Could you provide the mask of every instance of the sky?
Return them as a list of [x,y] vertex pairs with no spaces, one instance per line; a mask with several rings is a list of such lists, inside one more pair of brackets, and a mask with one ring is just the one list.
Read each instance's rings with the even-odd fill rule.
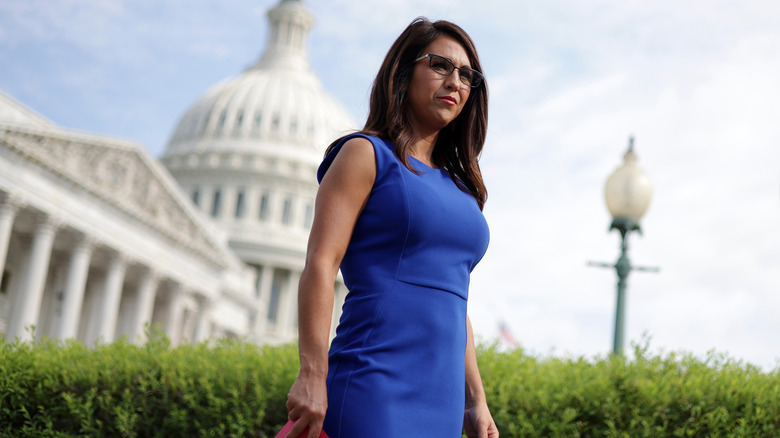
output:
[[[616,272],[588,265],[589,261],[614,263],[619,255],[619,233],[608,231],[611,219],[603,197],[605,179],[620,165],[632,135],[639,163],[653,183],[653,199],[641,223],[643,234],[629,236],[629,255],[634,265],[661,268],[658,273],[632,271],[627,283],[626,342],[647,345],[653,354],[688,353],[704,358],[710,352],[769,371],[780,367],[780,73],[780,3],[772,0],[547,0],[543,1],[383,0],[306,1],[316,20],[309,40],[309,58],[324,87],[361,125],[367,115],[367,95],[381,61],[393,40],[417,16],[455,21],[471,35],[478,49],[490,92],[489,132],[480,165],[490,194],[484,211],[491,229],[491,248],[472,275],[469,311],[477,337],[486,342],[499,338],[499,322],[504,322],[520,345],[532,355],[597,359],[611,352],[615,306]],[[0,7],[0,89],[62,127],[139,141],[155,156],[160,156],[179,118],[212,84],[240,73],[259,58],[268,35],[266,13],[277,0],[4,0]]]

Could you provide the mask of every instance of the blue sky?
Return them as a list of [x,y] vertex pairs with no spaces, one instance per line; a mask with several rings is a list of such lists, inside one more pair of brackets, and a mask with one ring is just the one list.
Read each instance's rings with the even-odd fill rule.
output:
[[[645,236],[632,238],[630,254],[635,264],[661,267],[660,274],[635,272],[629,277],[627,339],[638,342],[646,332],[653,352],[687,351],[701,356],[711,349],[768,369],[777,368],[780,349],[780,123],[780,4],[772,1],[681,1],[551,0],[547,1],[379,0],[371,2],[335,0],[306,3],[316,18],[309,45],[311,63],[326,88],[361,123],[365,116],[367,93],[379,63],[395,37],[416,15],[449,19],[462,25],[476,41],[490,88],[490,128],[482,164],[490,195],[485,212],[491,227],[491,247],[472,278],[470,311],[477,335],[487,340],[497,336],[497,321],[504,320],[520,343],[533,354],[592,357],[606,354],[611,348],[616,279],[613,271],[585,266],[588,260],[614,262],[618,252],[618,235],[607,233],[610,218],[603,201],[603,182],[620,163],[630,135],[635,135],[639,162],[654,183],[654,197],[642,224]],[[167,139],[185,109],[218,80],[238,74],[259,57],[267,35],[266,13],[277,1],[89,0],[6,0],[0,4],[0,89],[64,127],[137,140],[156,156],[162,155]]]

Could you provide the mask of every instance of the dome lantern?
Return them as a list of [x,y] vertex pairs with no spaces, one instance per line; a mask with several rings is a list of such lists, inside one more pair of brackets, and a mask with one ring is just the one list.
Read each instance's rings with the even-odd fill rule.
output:
[[268,17],[270,25],[268,39],[265,50],[259,60],[252,68],[278,68],[305,69],[309,68],[307,57],[306,44],[309,32],[314,22],[312,14],[308,11],[300,0],[282,0],[277,6],[268,12]]
[[307,56],[307,40],[315,19],[301,0],[282,0],[268,12],[269,32],[265,48],[257,62],[239,75],[217,83],[190,106],[178,123],[167,145],[164,158],[194,154],[208,154],[213,152],[254,154],[266,157],[301,160],[311,164],[318,163],[326,146],[336,138],[351,131],[356,125],[346,110],[324,90],[321,82],[310,67]]

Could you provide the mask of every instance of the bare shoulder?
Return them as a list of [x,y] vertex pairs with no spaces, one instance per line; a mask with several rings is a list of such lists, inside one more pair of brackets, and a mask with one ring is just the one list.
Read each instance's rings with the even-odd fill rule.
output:
[[376,174],[375,153],[374,148],[371,142],[367,139],[363,137],[353,137],[345,142],[336,156],[330,168],[326,174],[326,178],[329,174],[341,174],[345,173],[361,179],[369,178],[372,182]]
[[345,142],[336,158],[342,157],[351,161],[355,160],[364,161],[369,161],[369,164],[373,166],[375,152],[371,141],[363,137],[353,137]]

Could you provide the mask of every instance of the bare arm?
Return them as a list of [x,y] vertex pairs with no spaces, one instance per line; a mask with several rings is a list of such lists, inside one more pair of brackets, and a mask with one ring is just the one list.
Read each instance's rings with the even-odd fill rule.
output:
[[349,243],[355,224],[367,201],[376,176],[376,172],[373,145],[365,138],[352,138],[344,144],[322,180],[316,198],[314,219],[308,243],[305,266],[300,279],[298,294],[298,315],[300,372],[288,395],[287,407],[290,419],[297,422],[287,437],[297,437],[309,426],[308,438],[315,438],[319,436],[327,408],[326,380],[328,367],[327,354],[334,299],[334,285],[338,270]]
[[470,319],[467,316],[467,342],[465,358],[465,370],[466,392],[464,419],[464,428],[468,438],[498,438],[499,434],[488,408],[485,393],[477,363],[475,343]]

